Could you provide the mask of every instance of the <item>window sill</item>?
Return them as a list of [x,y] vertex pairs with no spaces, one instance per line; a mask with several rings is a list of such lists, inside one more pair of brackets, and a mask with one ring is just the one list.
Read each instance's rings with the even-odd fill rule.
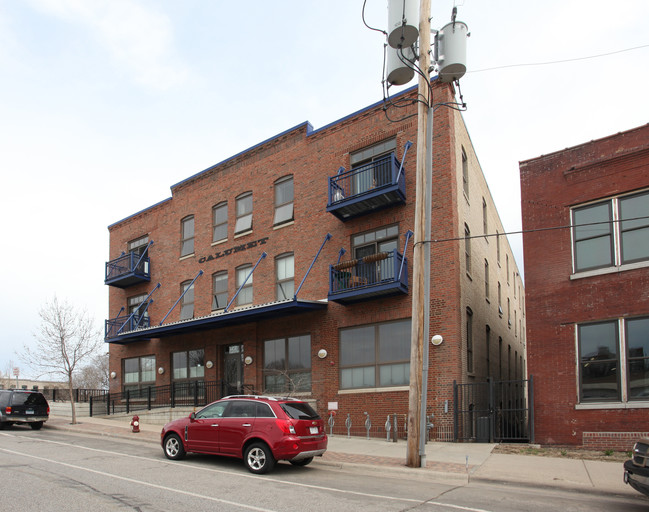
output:
[[252,229],[238,233],[235,233],[234,238],[235,239],[248,235],[252,233]]
[[179,257],[179,261],[181,261],[193,258],[195,257],[195,253],[192,253],[187,255]]
[[592,410],[615,409],[649,409],[649,402],[643,401],[638,401],[636,402],[601,402],[583,403],[579,403],[575,404],[575,410]]
[[649,267],[649,261],[643,261],[639,262],[596,269],[587,271],[577,272],[570,275],[570,280],[574,280],[597,276],[618,273],[626,271]]
[[215,241],[211,243],[211,246],[215,246],[223,244],[227,242],[228,240],[228,238],[224,238],[226,239],[220,239],[222,240]]
[[368,388],[341,389],[337,390],[339,395],[352,394],[358,393],[360,394],[373,393],[377,393],[409,391],[409,386],[396,386],[392,387]]
[[279,224],[277,224],[273,226],[273,230],[276,230],[293,225],[294,225],[294,220],[289,221]]

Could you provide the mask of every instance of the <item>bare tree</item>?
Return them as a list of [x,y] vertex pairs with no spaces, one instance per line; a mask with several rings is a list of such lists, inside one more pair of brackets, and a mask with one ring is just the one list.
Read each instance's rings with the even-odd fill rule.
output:
[[75,308],[66,301],[59,301],[56,296],[51,301],[46,303],[39,311],[41,321],[38,332],[34,334],[37,341],[36,345],[33,349],[25,345],[20,356],[29,366],[39,373],[38,378],[46,374],[58,374],[66,377],[70,394],[72,413],[72,423],[76,424],[76,410],[73,398],[73,375],[79,368],[81,362],[96,354],[102,343],[100,332],[85,310],[79,310]]
[[74,381],[75,388],[92,389],[108,389],[109,381],[109,353],[94,355],[89,363],[80,369],[75,376]]

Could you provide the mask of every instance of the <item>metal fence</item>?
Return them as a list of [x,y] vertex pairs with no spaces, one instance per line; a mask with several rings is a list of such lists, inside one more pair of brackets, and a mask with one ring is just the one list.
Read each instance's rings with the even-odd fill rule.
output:
[[454,441],[496,442],[534,442],[533,407],[533,376],[526,380],[504,381],[496,381],[489,379],[485,382],[461,384],[454,383],[453,387],[454,403]]
[[206,405],[227,395],[250,393],[255,391],[246,387],[240,388],[233,387],[223,380],[216,381],[204,381],[176,382],[169,385],[159,386],[149,386],[137,389],[132,389],[117,393],[107,393],[103,396],[93,397],[90,401],[90,416],[118,414],[160,408],[182,406],[192,406],[197,407]]

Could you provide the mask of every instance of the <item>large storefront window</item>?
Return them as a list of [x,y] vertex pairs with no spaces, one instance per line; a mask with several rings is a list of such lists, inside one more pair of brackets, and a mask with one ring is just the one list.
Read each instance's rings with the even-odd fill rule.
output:
[[194,350],[173,353],[172,357],[173,371],[173,380],[184,380],[188,379],[195,380],[204,378],[204,349],[198,349]]
[[142,394],[146,393],[146,388],[150,386],[155,386],[155,356],[151,355],[134,358],[123,359],[124,392],[129,391],[131,398],[137,398]]
[[627,401],[649,400],[649,317],[644,317],[577,325],[580,365],[580,402]]
[[306,392],[311,391],[311,342],[310,335],[268,340],[264,342],[264,390],[268,393],[299,392]]
[[341,375],[340,387],[343,389],[400,386],[409,384],[410,362],[410,337],[411,323],[409,319],[401,321],[344,329],[340,331],[340,359]]

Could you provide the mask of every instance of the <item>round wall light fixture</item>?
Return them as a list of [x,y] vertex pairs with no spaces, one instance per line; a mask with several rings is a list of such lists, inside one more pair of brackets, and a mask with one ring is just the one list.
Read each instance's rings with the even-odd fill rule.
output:
[[327,351],[324,349],[320,349],[317,354],[320,359],[324,359],[327,355]]
[[438,346],[442,344],[443,340],[443,337],[440,335],[434,335],[431,340],[431,342],[434,346]]
[[165,371],[163,367],[159,367],[158,370],[158,374],[162,375],[163,373],[164,375],[164,371]]
[[114,379],[115,379],[117,375],[115,371],[112,371],[110,374],[111,378]]
[[207,361],[205,366],[209,369],[211,369],[213,367],[213,363],[210,359],[209,361]]
[[248,365],[252,364],[253,360],[254,359],[250,356],[246,356],[244,360],[245,364]]

